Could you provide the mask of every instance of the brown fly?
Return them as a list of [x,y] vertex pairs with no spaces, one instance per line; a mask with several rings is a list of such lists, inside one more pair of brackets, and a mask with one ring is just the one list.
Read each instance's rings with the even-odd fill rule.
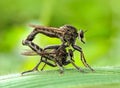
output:
[[[53,38],[57,38],[61,39],[62,43],[58,49],[59,52],[59,48],[60,50],[62,46],[65,45],[72,46],[73,48],[74,49],[80,52],[81,54],[80,53],[81,60],[85,67],[87,67],[93,71],[94,71],[86,61],[84,54],[81,47],[80,47],[75,44],[77,36],[79,39],[80,37],[81,42],[86,43],[83,41],[84,35],[85,32],[82,30],[81,29],[78,33],[77,31],[78,30],[74,27],[70,25],[65,25],[59,28],[49,27],[43,26],[33,25],[29,25],[34,28],[34,29],[22,43],[23,45],[27,45],[29,43],[27,42],[32,42],[35,37],[38,33],[40,33]],[[46,47],[45,49],[48,49],[54,46],[48,46],[50,47]]]
[[27,42],[27,43],[26,45],[30,47],[33,51],[25,52],[21,54],[29,56],[33,55],[37,55],[41,56],[41,58],[39,62],[32,70],[27,70],[29,71],[22,72],[22,74],[34,71],[38,71],[38,68],[42,61],[43,62],[45,63],[42,68],[41,70],[43,70],[46,64],[50,66],[55,67],[57,66],[60,70],[60,73],[63,73],[64,69],[63,71],[63,66],[67,65],[71,63],[76,69],[82,72],[83,72],[83,70],[77,66],[74,62],[73,57],[73,52],[70,48],[67,53],[66,48],[67,47],[69,46],[64,46],[64,44],[61,48],[61,49],[58,50],[58,49],[60,46],[61,45],[57,45],[50,47],[50,52],[49,49],[44,50],[44,49],[41,48],[37,45],[32,42]]

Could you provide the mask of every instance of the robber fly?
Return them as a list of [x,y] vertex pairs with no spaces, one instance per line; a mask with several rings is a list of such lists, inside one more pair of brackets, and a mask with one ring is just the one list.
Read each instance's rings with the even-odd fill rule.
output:
[[[81,41],[81,42],[86,43],[83,41],[84,35],[85,32],[82,30],[81,29],[78,33],[77,31],[78,30],[74,27],[70,25],[65,25],[59,28],[49,27],[43,26],[31,25],[29,25],[35,29],[30,33],[26,39],[26,40],[23,41],[22,44],[25,45],[28,43],[26,42],[32,42],[35,37],[38,33],[41,33],[45,35],[53,38],[57,38],[61,39],[62,43],[60,47],[59,46],[58,50],[61,49],[62,46],[65,45],[72,46],[73,48],[74,49],[80,52],[81,54],[80,53],[81,60],[85,67],[87,67],[93,71],[94,71],[86,61],[85,56],[84,58],[84,54],[81,47],[80,47],[75,44],[77,36]],[[48,47],[45,48],[48,49],[52,47],[53,46],[50,46]]]
[[[22,72],[22,74],[34,71],[36,71],[34,70],[38,71],[38,68],[42,61],[43,62],[45,63],[42,68],[41,70],[43,70],[46,64],[53,67],[57,67],[55,66],[59,67],[60,71],[60,73],[63,73],[64,69],[63,71],[63,66],[67,65],[71,63],[76,69],[82,72],[83,72],[83,70],[75,64],[73,58],[72,60],[73,56],[73,52],[70,48],[67,53],[66,48],[67,47],[69,47],[64,45],[61,47],[62,48],[58,50],[58,49],[60,46],[61,45],[56,45],[49,48],[51,51],[48,51],[48,49],[45,50],[39,47],[39,46],[32,42],[27,42],[27,43],[26,45],[30,47],[33,51],[31,52],[24,52],[23,55],[31,56],[32,55],[37,55],[41,56],[41,58],[39,62],[32,70],[27,70],[29,71]],[[36,54],[33,53],[35,52]],[[68,59],[66,58],[69,57]],[[53,63],[50,62],[52,61]],[[46,59],[43,59],[44,58]]]

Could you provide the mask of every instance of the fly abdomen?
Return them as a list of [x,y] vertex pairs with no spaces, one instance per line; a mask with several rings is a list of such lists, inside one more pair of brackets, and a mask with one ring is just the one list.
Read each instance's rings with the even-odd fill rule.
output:
[[47,36],[52,37],[58,38],[63,35],[62,31],[60,30],[58,29],[60,28],[48,27],[35,25],[29,25],[34,28],[34,32],[41,33]]

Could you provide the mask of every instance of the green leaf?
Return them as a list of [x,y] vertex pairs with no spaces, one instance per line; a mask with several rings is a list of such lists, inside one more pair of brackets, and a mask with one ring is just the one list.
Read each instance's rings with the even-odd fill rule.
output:
[[93,69],[97,70],[94,72],[89,71],[91,70],[85,69],[85,73],[78,72],[77,70],[73,69],[65,69],[65,70],[64,74],[59,74],[59,71],[57,70],[52,70],[40,72],[35,72],[22,75],[20,74],[15,74],[11,75],[3,76],[0,77],[0,88],[112,88],[114,87],[119,88],[120,86],[120,67],[104,67],[98,68],[98,67]]

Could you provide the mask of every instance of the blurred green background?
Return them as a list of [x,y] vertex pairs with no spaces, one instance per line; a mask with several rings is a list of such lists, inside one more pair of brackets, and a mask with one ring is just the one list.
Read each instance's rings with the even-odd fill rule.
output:
[[[78,39],[76,43],[76,44],[82,47],[86,57],[87,61],[90,65],[94,67],[97,66],[119,66],[120,58],[119,59],[120,46],[119,48],[120,42],[120,21],[119,23],[120,17],[120,1],[118,0],[0,0],[0,75],[21,72],[33,68],[39,60],[39,56],[35,56],[29,57],[23,56],[20,54],[26,50],[24,49],[30,49],[26,46],[22,46],[21,42],[22,42],[32,30],[33,29],[28,26],[28,24],[35,24],[47,26],[59,27],[65,24],[70,24],[74,26],[79,30],[81,29],[85,30],[89,30],[85,33],[85,38],[86,44],[82,44]],[[52,39],[40,34],[36,36],[36,41],[42,48],[48,45],[56,44],[60,44],[62,42],[58,39]],[[75,53],[74,59],[76,60],[77,65],[82,66],[83,68],[83,66],[79,59],[79,54],[80,53],[76,52]],[[46,69],[54,69],[48,66],[47,65]]]

